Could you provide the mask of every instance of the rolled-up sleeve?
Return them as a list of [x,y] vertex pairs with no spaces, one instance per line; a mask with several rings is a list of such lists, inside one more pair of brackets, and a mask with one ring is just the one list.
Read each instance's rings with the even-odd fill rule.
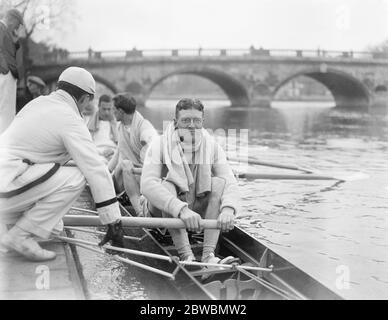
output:
[[84,175],[89,184],[102,224],[109,224],[121,219],[120,211],[115,192],[112,179],[107,166],[103,163],[93,142],[90,133],[81,118],[76,118],[69,115],[63,119],[62,138],[64,145],[69,154]]

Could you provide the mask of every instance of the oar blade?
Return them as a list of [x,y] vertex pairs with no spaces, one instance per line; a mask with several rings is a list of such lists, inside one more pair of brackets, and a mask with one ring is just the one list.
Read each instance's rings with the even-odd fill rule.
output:
[[323,176],[311,174],[274,174],[254,173],[238,173],[237,175],[239,178],[251,180],[253,179],[274,180],[338,180],[338,179],[328,176]]

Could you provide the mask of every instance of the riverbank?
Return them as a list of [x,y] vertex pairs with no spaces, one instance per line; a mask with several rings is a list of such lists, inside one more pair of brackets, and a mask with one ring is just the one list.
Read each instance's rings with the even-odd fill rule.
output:
[[84,300],[86,299],[76,264],[76,261],[69,246],[58,241],[48,241],[40,244],[43,248],[56,252],[57,256],[55,260],[43,262],[32,262],[28,261],[21,256],[15,253],[0,253],[0,300]]

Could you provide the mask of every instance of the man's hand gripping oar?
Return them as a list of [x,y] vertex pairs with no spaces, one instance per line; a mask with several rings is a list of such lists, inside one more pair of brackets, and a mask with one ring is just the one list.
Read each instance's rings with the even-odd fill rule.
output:
[[103,239],[99,244],[99,246],[103,246],[110,241],[112,246],[117,247],[124,247],[124,232],[122,227],[122,223],[123,222],[119,221],[108,225],[108,229]]

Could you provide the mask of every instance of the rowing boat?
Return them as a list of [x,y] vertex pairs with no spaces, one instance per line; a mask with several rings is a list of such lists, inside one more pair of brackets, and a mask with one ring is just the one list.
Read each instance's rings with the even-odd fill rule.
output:
[[[226,300],[252,299],[263,300],[272,300],[285,299],[289,300],[324,299],[341,299],[341,297],[270,249],[264,244],[237,226],[230,232],[221,234],[217,250],[217,255],[224,257],[231,255],[240,259],[241,263],[237,264],[217,266],[209,265],[204,266],[199,263],[185,264],[177,260],[177,253],[168,234],[159,229],[135,228],[124,228],[127,239],[125,243],[129,253],[140,252],[130,264],[145,269],[145,273],[154,273],[159,277],[167,279],[169,290],[173,290],[175,295],[181,299]],[[194,254],[199,257],[202,249],[203,235],[199,234],[190,234],[190,240]],[[85,210],[76,207],[73,211],[94,213],[91,200],[90,191],[86,190],[81,197],[83,204],[89,203],[89,207]],[[120,198],[121,215],[131,217],[132,210],[125,198]],[[74,227],[66,226],[70,229],[83,231]],[[85,244],[77,244],[86,248]],[[65,226],[70,224],[65,220]],[[85,203],[85,198],[90,199]],[[125,262],[125,258],[119,257]]]

